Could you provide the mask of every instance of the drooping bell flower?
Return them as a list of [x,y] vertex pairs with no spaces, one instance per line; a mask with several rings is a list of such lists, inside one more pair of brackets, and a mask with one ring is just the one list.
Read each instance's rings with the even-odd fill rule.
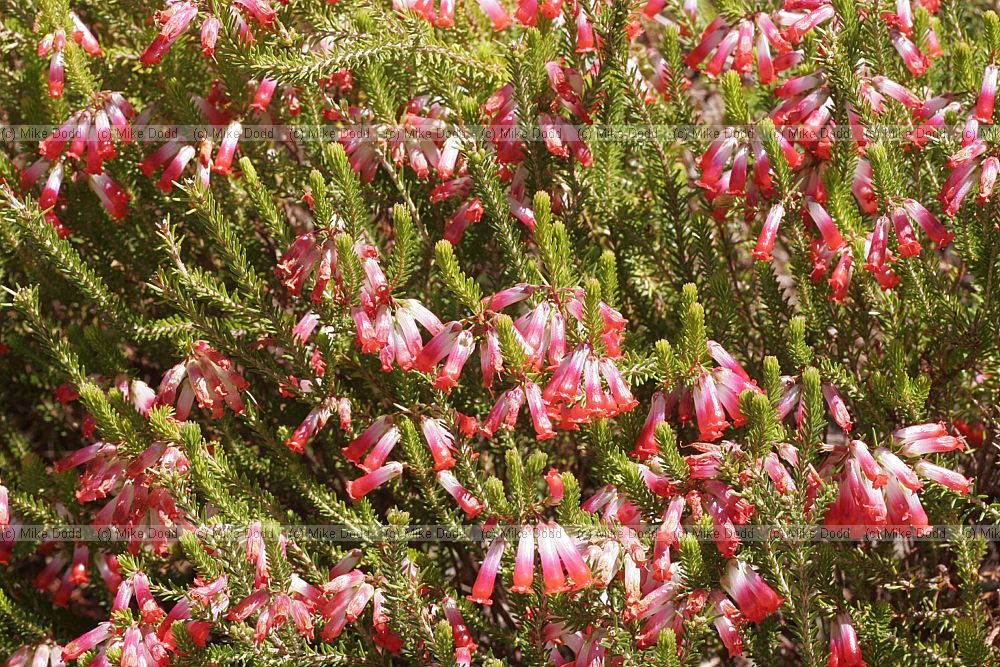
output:
[[845,612],[840,612],[831,623],[829,646],[830,654],[828,662],[828,667],[863,667],[867,665],[862,656],[856,632],[853,626],[851,616]]
[[245,407],[240,393],[249,388],[249,384],[234,368],[232,362],[216,351],[204,339],[194,342],[189,358],[168,370],[162,379],[156,401],[157,405],[175,405],[175,417],[182,421],[187,419],[196,398],[200,408],[210,409],[213,419],[222,418],[226,404],[237,414],[243,414]]
[[347,482],[347,491],[352,500],[356,501],[382,485],[401,475],[403,470],[402,464],[398,462],[391,462],[357,479],[353,480]]
[[759,623],[779,609],[784,600],[767,585],[757,572],[746,563],[732,558],[727,565],[727,571],[720,581],[721,586],[733,599],[744,616],[752,622]]

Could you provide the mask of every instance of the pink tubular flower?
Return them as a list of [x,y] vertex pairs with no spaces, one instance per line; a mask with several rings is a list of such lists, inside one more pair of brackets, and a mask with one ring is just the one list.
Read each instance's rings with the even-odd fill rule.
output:
[[534,579],[534,555],[535,551],[534,528],[530,526],[522,526],[519,536],[519,540],[515,558],[515,564],[511,591],[526,594],[531,592]]
[[156,12],[155,21],[162,26],[159,32],[152,42],[145,50],[140,57],[141,62],[147,67],[160,62],[173,45],[187,29],[192,20],[197,16],[198,10],[197,4],[193,2],[180,2],[168,6],[165,10]]
[[822,205],[814,199],[806,198],[806,209],[809,216],[816,226],[823,238],[829,250],[835,252],[844,246],[846,242],[842,236],[833,219]]
[[492,22],[495,31],[499,31],[504,29],[511,25],[512,20],[501,4],[496,0],[478,0],[480,9],[485,13]]
[[700,431],[699,438],[708,441],[713,441],[719,439],[730,424],[726,419],[722,404],[719,400],[715,381],[709,373],[703,372],[695,385],[694,392],[694,405],[698,424]]
[[903,200],[902,204],[905,211],[939,247],[946,247],[954,237],[954,234],[948,232],[944,226],[921,204],[915,200],[907,198]]
[[74,660],[84,653],[93,649],[112,635],[114,627],[111,622],[104,622],[99,624],[94,628],[67,644],[62,651],[62,659],[67,661]]
[[[394,425],[392,417],[384,416],[379,418],[374,422],[358,437],[342,450],[346,457],[367,472],[371,472],[382,466],[388,456],[401,437],[401,433],[398,427]],[[367,454],[367,458],[362,462],[361,457]]]
[[890,39],[894,47],[902,58],[907,68],[913,76],[918,77],[924,74],[931,65],[931,61],[929,57],[923,54],[911,40],[902,33],[896,30],[890,30]]
[[263,77],[260,81],[252,103],[250,104],[250,108],[258,111],[262,113],[266,112],[278,82],[272,78]]
[[10,525],[11,517],[11,511],[9,499],[9,490],[4,486],[0,484],[0,531],[6,530],[6,528]]
[[200,37],[202,52],[206,58],[210,58],[214,57],[217,40],[221,26],[221,21],[214,15],[208,17],[203,21],[200,32]]
[[470,492],[464,487],[450,470],[442,470],[437,472],[437,480],[442,486],[456,501],[465,513],[467,518],[471,519],[481,513],[484,508],[481,502]]
[[830,640],[829,644],[830,652],[828,667],[865,667],[867,663],[863,659],[858,641],[857,635],[854,629],[850,615],[845,612],[839,612],[831,624],[830,629]]
[[323,429],[332,412],[332,408],[326,400],[322,403],[312,408],[304,420],[290,437],[285,440],[285,445],[294,452],[303,453],[305,446],[317,433]]
[[731,657],[742,655],[743,649],[743,641],[739,631],[741,623],[740,612],[736,608],[732,601],[719,591],[714,591],[710,598],[715,605],[715,618],[713,623],[723,643],[726,647]]
[[435,472],[453,468],[456,462],[452,454],[455,449],[454,444],[454,437],[449,430],[445,428],[440,419],[424,418],[421,423],[421,430],[427,442],[435,463]]
[[87,178],[88,184],[93,192],[98,196],[108,213],[116,220],[121,220],[127,215],[127,208],[130,198],[115,181],[105,174],[94,174]]
[[915,464],[914,469],[918,475],[935,482],[951,490],[959,492],[963,495],[967,495],[971,491],[973,481],[958,473],[943,467],[924,461],[920,461]]
[[974,117],[976,121],[986,124],[993,124],[994,105],[997,92],[998,76],[1000,70],[996,64],[991,62],[986,68],[984,73],[982,85],[976,104]]
[[347,482],[347,492],[351,499],[356,501],[380,486],[397,477],[402,474],[403,468],[402,464],[398,462],[391,462],[357,479],[353,480]]
[[479,604],[491,605],[493,592],[497,575],[506,546],[506,540],[502,535],[498,535],[493,541],[488,549],[468,599]]
[[300,319],[293,329],[292,333],[294,341],[304,345],[308,340],[320,321],[319,315],[311,311]]
[[755,258],[764,261],[770,261],[772,252],[776,239],[778,230],[784,215],[784,206],[779,202],[774,205],[770,210],[765,220],[756,246],[752,253]]
[[50,60],[48,75],[48,86],[50,98],[61,98],[63,93],[65,78],[65,66],[64,57],[62,51],[57,50],[53,54]]
[[90,30],[88,26],[84,24],[76,13],[71,11],[69,15],[73,25],[71,34],[74,39],[84,50],[89,55],[93,57],[100,57],[102,54],[102,50],[96,38]]
[[792,20],[791,25],[782,31],[783,36],[791,43],[796,44],[802,40],[806,33],[812,30],[824,22],[833,18],[836,14],[834,7],[828,4],[816,3],[813,9],[807,13],[798,17],[794,14],[789,14],[789,18]]
[[765,618],[779,609],[783,601],[748,564],[732,558],[727,565],[727,570],[720,582],[722,586],[735,601],[743,615],[752,622],[759,623]]
[[276,20],[277,13],[271,5],[269,0],[233,0],[233,5],[243,10],[248,16],[253,18],[263,27],[268,27]]
[[232,121],[226,129],[218,152],[212,166],[212,170],[221,174],[227,175],[232,173],[232,162],[234,158],[238,142],[242,135],[243,129],[242,124],[238,121]]
[[185,421],[196,398],[200,408],[211,410],[213,419],[222,418],[226,404],[237,414],[242,414],[246,408],[239,393],[249,388],[249,383],[234,369],[232,362],[210,347],[206,341],[200,340],[194,343],[189,358],[170,369],[163,377],[156,399],[157,405],[175,405],[177,420]]
[[526,381],[524,387],[524,395],[526,399],[531,417],[536,433],[536,440],[543,440],[551,438],[555,436],[555,432],[549,419],[540,388],[534,383],[530,381]]

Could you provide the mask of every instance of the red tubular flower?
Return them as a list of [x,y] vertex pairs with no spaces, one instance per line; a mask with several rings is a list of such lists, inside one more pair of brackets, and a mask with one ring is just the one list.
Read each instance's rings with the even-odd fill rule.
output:
[[94,628],[67,644],[62,651],[62,659],[67,661],[74,660],[84,653],[93,649],[112,635],[113,629],[112,623],[108,622],[104,622],[99,624]]
[[779,202],[774,205],[770,210],[765,220],[758,240],[755,248],[752,253],[755,258],[764,261],[770,261],[772,258],[771,254],[776,240],[778,230],[784,215],[784,206]]
[[840,303],[843,303],[848,293],[853,257],[849,249],[840,252],[840,258],[829,280],[831,291],[830,300]]
[[806,198],[806,209],[807,213],[814,223],[825,241],[827,247],[830,251],[835,252],[844,246],[846,242],[842,236],[833,219],[822,205],[814,199]]
[[242,135],[243,129],[242,124],[238,121],[232,121],[226,129],[224,136],[212,167],[213,171],[226,175],[232,173],[232,162],[234,158],[238,142]]
[[452,638],[455,648],[456,661],[463,662],[468,666],[471,654],[478,646],[474,641],[468,628],[458,608],[457,601],[450,597],[445,597],[442,607],[446,617],[452,629]]
[[72,37],[84,50],[89,55],[93,57],[100,57],[102,54],[102,50],[96,38],[90,30],[88,26],[84,24],[76,13],[71,11],[69,15],[73,25],[71,32]]
[[701,440],[712,441],[719,439],[730,424],[726,419],[724,411],[716,390],[716,384],[711,374],[703,371],[694,387],[694,403],[697,420],[700,431],[699,437]]
[[783,601],[748,564],[732,558],[727,565],[727,570],[720,582],[722,586],[735,601],[743,615],[752,622],[759,623],[765,618],[779,609]]
[[984,74],[981,89],[976,104],[974,117],[976,121],[986,124],[993,124],[994,105],[997,92],[998,76],[1000,72],[996,64],[991,62],[986,68]]
[[48,75],[48,86],[50,98],[61,98],[64,90],[65,74],[65,64],[63,54],[61,50],[57,50],[53,54],[50,60]]
[[200,40],[203,55],[207,58],[214,57],[217,40],[221,26],[221,21],[214,15],[208,17],[203,21],[200,32]]
[[197,4],[193,2],[180,2],[169,6],[164,10],[156,12],[154,20],[161,25],[160,31],[149,46],[145,50],[140,57],[141,62],[147,67],[160,62],[173,45],[187,29],[192,20],[197,16],[198,10]]
[[498,535],[493,541],[488,549],[468,599],[479,604],[491,605],[493,592],[496,578],[504,551],[506,547],[506,540],[502,535]]
[[713,623],[721,639],[732,657],[742,655],[743,649],[743,641],[739,631],[741,620],[740,613],[732,602],[725,595],[718,591],[714,591],[709,598],[715,605],[716,616]]
[[[367,472],[371,472],[382,466],[388,456],[401,437],[401,432],[393,423],[392,416],[381,416],[374,422],[358,437],[342,450],[346,457]],[[367,457],[362,464],[360,458],[368,453]]]
[[440,419],[424,418],[421,423],[421,430],[427,442],[435,463],[435,472],[453,468],[456,462],[451,453],[455,450],[454,443],[454,436],[444,426]]
[[323,429],[332,412],[332,407],[325,401],[311,409],[304,420],[295,431],[292,436],[285,440],[285,445],[294,452],[303,453],[305,446],[317,433]]
[[867,664],[862,657],[856,633],[854,629],[850,615],[845,612],[839,612],[831,624],[830,629],[830,640],[829,644],[830,652],[828,667],[865,667]]
[[534,527],[530,526],[522,526],[515,558],[515,564],[511,591],[526,594],[531,592],[534,579],[534,556],[535,552]]
[[232,4],[241,9],[249,16],[256,20],[262,27],[268,27],[273,23],[278,13],[273,8],[268,0],[233,0]]
[[954,234],[948,232],[940,222],[921,204],[915,200],[907,198],[903,200],[902,204],[905,211],[939,247],[946,247],[954,237]]
[[115,181],[105,174],[96,174],[89,177],[87,181],[92,191],[98,196],[108,213],[116,220],[122,220],[127,213],[127,208],[130,198]]
[[262,113],[266,112],[278,82],[272,78],[263,77],[260,81],[250,108],[258,111]]
[[931,61],[929,57],[923,54],[911,40],[902,33],[896,30],[890,30],[890,39],[894,47],[902,58],[907,68],[913,76],[918,77],[924,74],[931,65]]
[[465,513],[467,518],[471,519],[481,513],[484,508],[481,502],[459,482],[453,473],[449,470],[442,470],[437,473],[437,480],[444,488],[456,501]]
[[492,22],[495,31],[500,31],[511,25],[512,20],[501,4],[496,0],[478,0],[480,9],[485,13]]
[[347,492],[351,499],[355,501],[365,496],[375,489],[402,474],[403,468],[402,464],[398,462],[391,462],[357,479],[353,480],[347,482]]
[[0,483],[0,531],[4,531],[9,527],[11,519],[11,512],[8,489]]

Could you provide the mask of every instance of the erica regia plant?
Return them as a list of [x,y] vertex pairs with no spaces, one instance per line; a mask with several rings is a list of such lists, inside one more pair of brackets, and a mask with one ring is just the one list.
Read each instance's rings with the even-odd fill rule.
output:
[[641,667],[774,666],[989,666],[1000,662],[1000,470],[997,443],[1000,386],[999,17],[984,0],[157,0],[0,0],[0,662],[7,667],[163,667],[376,665]]

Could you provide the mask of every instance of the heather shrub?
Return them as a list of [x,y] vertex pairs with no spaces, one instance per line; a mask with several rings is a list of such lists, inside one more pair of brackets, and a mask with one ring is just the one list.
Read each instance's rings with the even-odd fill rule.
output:
[[996,133],[1000,20],[984,1],[620,0],[172,0],[156,7],[126,0],[0,0],[0,373],[0,656],[8,667],[220,665],[803,665],[813,667],[998,664],[998,392],[1000,328],[1000,138]]

